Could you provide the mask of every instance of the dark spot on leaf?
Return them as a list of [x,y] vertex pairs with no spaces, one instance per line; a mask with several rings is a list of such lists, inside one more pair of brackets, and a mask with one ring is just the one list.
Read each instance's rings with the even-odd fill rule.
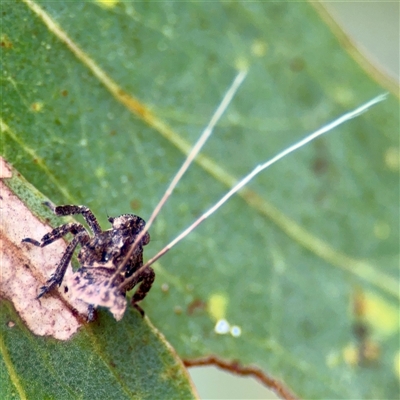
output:
[[130,205],[131,209],[136,211],[141,209],[141,204],[140,200],[136,199],[132,199],[134,200],[131,200]]
[[65,97],[68,96],[68,91],[66,90],[62,90],[61,93],[61,95]]
[[1,34],[1,47],[6,48],[4,49],[9,49],[13,48],[13,44],[9,38],[8,39],[7,35],[3,34],[2,36]]
[[304,59],[303,59],[300,57],[294,57],[290,62],[289,66],[291,71],[296,72],[300,72],[304,70],[306,64],[305,63]]
[[356,337],[360,340],[363,340],[368,334],[368,328],[364,322],[358,321],[353,324],[353,332]]
[[312,166],[312,170],[313,170],[315,174],[323,174],[327,172],[328,168],[328,161],[325,159],[321,157],[318,157],[314,159]]
[[41,102],[36,102],[32,103],[30,108],[31,108],[32,111],[36,112],[40,112],[43,108],[43,103]]
[[324,143],[325,142],[321,140],[321,141],[314,143],[314,147],[316,151],[316,155],[312,163],[312,169],[315,174],[323,174],[328,172],[329,164],[328,150],[327,149]]
[[175,306],[174,309],[174,313],[178,315],[182,314],[182,307],[180,306]]
[[190,315],[191,315],[196,312],[203,311],[205,310],[207,303],[200,299],[195,299],[188,305],[187,310],[187,314]]

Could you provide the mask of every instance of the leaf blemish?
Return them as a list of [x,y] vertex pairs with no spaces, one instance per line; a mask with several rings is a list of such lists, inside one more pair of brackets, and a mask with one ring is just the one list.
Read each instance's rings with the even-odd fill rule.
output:
[[[73,316],[76,309],[82,315],[85,311],[85,305],[79,301],[72,303],[66,295],[52,296],[37,300],[38,287],[42,286],[52,271],[62,255],[66,247],[64,243],[54,247],[50,247],[45,251],[41,248],[32,248],[21,243],[21,239],[29,234],[36,235],[42,235],[49,231],[49,227],[36,218],[21,200],[1,180],[0,189],[2,196],[1,205],[2,211],[8,218],[2,218],[0,224],[0,252],[2,256],[2,270],[0,284],[0,297],[10,301],[26,325],[34,334],[42,336],[51,336],[60,340],[67,340],[77,331],[81,324],[79,318]],[[10,178],[11,168],[0,158],[1,175]],[[69,273],[73,274],[71,267]]]
[[392,146],[394,147],[389,147],[386,151],[384,155],[385,164],[388,169],[394,172],[398,172],[399,171],[400,163],[400,149],[396,147]]
[[214,320],[220,320],[225,318],[228,301],[228,299],[226,295],[218,293],[211,295],[208,304],[208,311],[211,316]]
[[2,34],[0,40],[1,47],[2,47],[6,49],[11,49],[13,48],[13,44],[12,42],[6,34]]
[[39,112],[43,109],[44,105],[42,102],[34,102],[36,103],[32,103],[31,108],[31,110],[35,112]]

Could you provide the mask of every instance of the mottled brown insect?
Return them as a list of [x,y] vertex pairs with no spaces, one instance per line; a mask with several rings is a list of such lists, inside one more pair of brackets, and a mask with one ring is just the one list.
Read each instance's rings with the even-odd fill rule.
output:
[[138,272],[136,277],[125,285],[122,284],[143,266],[143,246],[148,244],[150,240],[150,235],[146,233],[127,261],[120,273],[116,274],[118,269],[136,238],[145,226],[145,221],[137,215],[125,214],[115,218],[109,217],[112,228],[103,231],[94,215],[88,207],[77,205],[65,205],[55,207],[49,203],[45,203],[59,216],[78,214],[83,216],[93,233],[91,237],[84,226],[78,223],[68,223],[60,226],[43,236],[40,242],[30,238],[26,238],[21,241],[41,247],[46,246],[70,233],[74,235],[58,265],[55,271],[45,285],[41,288],[37,298],[41,297],[63,282],[66,270],[75,250],[79,244],[81,248],[78,257],[80,268],[65,282],[67,290],[72,293],[72,297],[80,299],[88,304],[88,320],[94,320],[94,310],[97,305],[108,307],[118,321],[123,316],[126,306],[125,293],[141,282],[140,286],[133,296],[130,303],[144,315],[143,311],[137,303],[144,299],[153,284],[155,273],[151,267],[147,267]]

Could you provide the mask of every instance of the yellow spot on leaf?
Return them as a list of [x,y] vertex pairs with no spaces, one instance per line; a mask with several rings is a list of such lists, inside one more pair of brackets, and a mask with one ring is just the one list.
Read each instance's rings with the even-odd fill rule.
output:
[[267,52],[268,48],[268,44],[265,42],[261,40],[254,40],[251,46],[251,53],[257,57],[264,57]]
[[336,101],[346,107],[350,107],[354,102],[355,100],[354,96],[354,92],[350,89],[346,87],[337,86],[333,91],[333,95]]
[[385,336],[388,336],[393,334],[399,330],[399,316],[398,309],[392,304],[388,302],[383,298],[371,292],[364,292],[364,307],[365,312],[364,317],[366,322],[376,331]]
[[115,5],[120,1],[118,0],[95,0],[98,4],[105,8],[111,8],[115,7]]
[[249,68],[249,63],[247,59],[243,57],[239,57],[241,58],[236,59],[235,63],[235,67],[240,71],[247,71]]
[[96,177],[101,178],[105,176],[105,172],[106,172],[104,168],[102,167],[100,167],[96,169],[95,172]]
[[225,295],[219,294],[213,294],[210,298],[208,302],[208,311],[213,319],[217,321],[225,318],[228,301],[227,297]]
[[374,233],[375,237],[381,240],[384,240],[389,238],[391,232],[389,224],[386,224],[388,223],[381,221],[379,221],[375,223],[374,228]]
[[32,103],[31,108],[32,111],[36,112],[40,112],[42,110],[43,106],[44,106],[42,102],[34,102],[36,103]]
[[359,352],[356,346],[352,344],[348,344],[343,350],[343,357],[345,362],[349,365],[354,366],[358,365],[359,359]]
[[384,157],[385,163],[389,170],[393,171],[395,172],[399,170],[400,162],[400,152],[399,148],[393,147],[391,147],[386,150]]

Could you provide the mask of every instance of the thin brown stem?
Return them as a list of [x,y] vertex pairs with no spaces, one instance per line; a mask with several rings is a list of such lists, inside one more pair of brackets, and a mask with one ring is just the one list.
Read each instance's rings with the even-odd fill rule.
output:
[[269,389],[276,393],[281,398],[285,400],[296,400],[297,398],[291,391],[291,390],[278,380],[268,375],[259,368],[252,366],[244,366],[237,361],[226,361],[213,355],[194,359],[183,359],[183,362],[186,367],[205,366],[215,366],[222,369],[240,376],[250,376],[254,378]]

